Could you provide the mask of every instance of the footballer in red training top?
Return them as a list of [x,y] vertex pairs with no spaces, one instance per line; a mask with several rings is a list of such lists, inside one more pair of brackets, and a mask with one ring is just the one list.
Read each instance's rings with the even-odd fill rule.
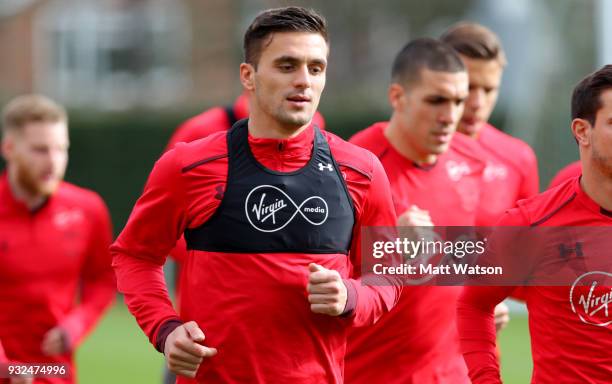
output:
[[[177,143],[182,142],[188,143],[208,136],[214,133],[227,131],[239,120],[248,118],[249,112],[249,107],[248,92],[245,92],[237,98],[232,106],[222,107],[215,107],[205,111],[189,119],[179,126],[170,139],[166,147],[166,151],[174,148]],[[177,281],[181,282],[182,270],[180,265],[186,258],[186,245],[183,237],[177,243],[174,249],[170,252],[170,256],[178,263],[178,270]],[[322,115],[317,111],[313,118],[313,124],[321,129],[325,129],[325,122]],[[177,296],[180,296],[180,284],[177,284]]]
[[[584,275],[579,276],[570,287],[530,286],[523,289],[529,313],[529,323],[534,366],[532,383],[576,383],[599,384],[610,383],[612,378],[612,319],[609,307],[612,269],[587,272],[595,284],[588,286],[578,286]],[[575,88],[572,97],[572,132],[578,143],[582,168],[582,176],[569,179],[560,185],[532,198],[520,202],[518,207],[509,211],[500,221],[499,226],[595,227],[612,226],[612,65],[608,65],[584,78]],[[473,384],[501,383],[498,363],[494,357],[495,333],[492,318],[493,307],[511,293],[514,287],[466,287],[458,305],[458,324],[462,349]],[[589,260],[589,244],[585,244],[575,256]]]
[[[371,154],[311,124],[324,86],[329,47],[325,22],[317,13],[298,6],[267,10],[258,15],[245,33],[245,62],[240,65],[240,80],[250,96],[250,115],[228,132],[220,132],[187,144],[178,144],[158,160],[123,232],[112,247],[119,288],[125,295],[126,303],[153,344],[163,353],[170,371],[178,375],[178,383],[242,383],[247,382],[342,383],[347,330],[352,326],[371,325],[394,306],[402,290],[398,285],[366,286],[351,275],[351,267],[360,263],[360,227],[364,225],[394,226],[395,218],[388,181],[380,162]],[[184,233],[188,250],[181,290],[180,314],[176,313],[169,300],[162,269],[167,253]]]
[[[451,140],[464,140],[466,147],[473,143],[467,138],[456,135],[455,130],[463,109],[463,104],[468,92],[468,78],[464,65],[456,53],[447,45],[432,39],[417,39],[407,44],[398,54],[394,62],[389,97],[394,110],[390,121],[376,124],[355,135],[350,141],[373,152],[381,161],[390,181],[395,206],[401,226],[473,226],[476,219],[484,163],[474,156],[472,151],[461,152],[451,144]],[[468,383],[467,369],[459,348],[459,341],[455,325],[456,313],[455,304],[462,287],[411,286],[404,289],[397,306],[372,327],[354,329],[350,334],[346,363],[346,383],[420,383],[424,384],[445,383]]]
[[0,353],[0,362],[66,364],[68,373],[65,377],[47,378],[42,376],[34,378],[34,383],[72,383],[76,380],[73,360],[75,349],[92,328],[115,296],[115,283],[108,250],[112,237],[109,215],[105,204],[97,194],[62,181],[67,162],[68,134],[65,110],[54,102],[41,96],[29,95],[15,98],[4,108],[2,132],[2,153],[8,168],[0,176],[0,304]]
[[[496,104],[503,71],[506,61],[502,46],[496,34],[482,25],[463,22],[451,27],[440,38],[456,50],[465,64],[469,75],[469,95],[466,101],[464,112],[457,129],[460,133],[472,139],[480,147],[476,154],[487,163],[483,175],[483,182],[477,224],[481,226],[493,226],[506,210],[515,206],[518,200],[530,197],[538,193],[539,181],[536,155],[528,144],[497,129],[487,122]],[[462,145],[462,141],[454,141],[453,145]]]

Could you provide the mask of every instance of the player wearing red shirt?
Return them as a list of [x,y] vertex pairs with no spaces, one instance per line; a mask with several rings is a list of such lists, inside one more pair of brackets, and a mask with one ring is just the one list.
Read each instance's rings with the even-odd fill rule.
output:
[[528,144],[495,128],[487,122],[496,104],[503,68],[507,62],[499,38],[491,31],[483,26],[473,23],[461,23],[452,27],[443,34],[441,40],[452,46],[459,54],[466,65],[469,77],[469,96],[466,102],[464,112],[458,127],[458,131],[475,140],[481,146],[481,153],[487,164],[483,175],[482,198],[476,225],[489,226],[494,225],[505,211],[515,206],[517,201],[538,194],[539,181],[536,156]]
[[557,186],[565,182],[566,180],[580,176],[582,173],[582,169],[580,161],[576,161],[567,165],[558,172],[551,181],[549,185],[549,189]]
[[[417,39],[402,49],[395,59],[389,91],[389,99],[394,111],[389,122],[376,124],[355,135],[350,141],[372,151],[382,162],[390,181],[396,212],[403,214],[399,218],[400,225],[417,226],[439,225],[444,226],[474,226],[479,200],[479,191],[484,164],[469,152],[460,153],[451,143],[468,91],[468,80],[464,65],[453,49],[434,39]],[[454,326],[456,314],[455,304],[462,287],[405,287],[396,307],[373,327],[353,330],[350,335],[346,363],[346,383],[468,383],[467,370],[459,349],[457,333]],[[457,137],[463,140],[470,144],[466,138]]]
[[[232,106],[224,107],[215,107],[205,111],[200,114],[189,119],[179,126],[170,139],[165,150],[171,150],[177,143],[182,142],[188,143],[208,136],[213,133],[227,131],[239,120],[248,118],[249,112],[249,107],[248,92],[243,92],[235,101]],[[177,243],[174,249],[170,252],[170,256],[179,264],[180,271],[180,263],[187,258],[185,240],[182,237]],[[317,110],[313,118],[313,123],[321,129],[325,129],[325,122],[322,115]],[[177,276],[177,280],[180,281],[180,272]]]
[[[127,224],[112,249],[118,282],[131,312],[157,349],[164,352],[170,370],[179,375],[178,383],[197,382],[247,382],[342,383],[347,330],[352,326],[371,324],[393,307],[401,291],[397,285],[369,287],[349,276],[352,268],[360,264],[359,230],[362,225],[394,225],[395,219],[388,182],[380,162],[370,153],[310,124],[324,86],[328,49],[325,21],[313,12],[295,6],[265,11],[258,15],[245,34],[245,62],[240,66],[241,81],[251,98],[250,118],[226,133],[218,133],[188,144],[178,144],[157,162]],[[181,314],[176,313],[169,300],[161,269],[166,255],[184,231],[189,250],[181,292]]]
[[39,96],[22,96],[9,103],[4,109],[2,151],[7,163],[7,171],[0,176],[0,311],[0,340],[8,361],[26,363],[62,363],[70,366],[70,374],[68,378],[34,379],[34,383],[73,383],[76,379],[73,363],[73,352],[115,297],[115,285],[108,248],[112,239],[112,232],[107,208],[97,194],[62,181],[67,162],[68,137],[66,115],[62,108],[50,100]]
[[[578,143],[583,172],[580,178],[573,178],[554,188],[532,198],[520,202],[518,207],[509,211],[502,219],[499,226],[580,226],[591,227],[612,225],[612,72],[612,65],[608,65],[584,79],[575,87],[572,98],[572,132]],[[532,286],[523,288],[529,312],[529,321],[534,367],[532,383],[609,383],[612,378],[612,335],[611,318],[608,309],[610,279],[590,293],[600,299],[601,310],[582,313],[574,306],[571,286],[558,287]],[[491,319],[493,307],[512,291],[514,287],[466,287],[458,305],[458,323],[463,353],[470,372],[470,377],[474,383],[501,383],[498,364],[494,356],[495,335]],[[607,296],[598,296],[607,289]],[[586,245],[584,252],[589,253]]]

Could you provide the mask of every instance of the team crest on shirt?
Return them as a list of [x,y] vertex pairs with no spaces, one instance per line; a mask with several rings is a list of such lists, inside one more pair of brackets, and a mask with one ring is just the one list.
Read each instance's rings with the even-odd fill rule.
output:
[[318,226],[324,224],[328,217],[329,211],[327,202],[321,196],[312,196],[298,204],[280,188],[270,185],[261,185],[252,189],[247,196],[245,200],[245,214],[250,224],[259,231],[264,232],[275,232],[281,230],[298,217],[313,225]]
[[585,273],[578,277],[571,287],[569,296],[572,311],[578,316],[583,323],[597,326],[606,327],[612,324],[612,293],[612,273],[599,271],[594,271]]
[[489,162],[484,170],[483,174],[483,178],[485,182],[491,182],[495,180],[503,180],[507,179],[508,171],[507,167],[501,164],[495,164]]
[[78,209],[68,209],[70,210],[61,211],[57,213],[53,216],[53,221],[56,227],[63,228],[82,222],[84,216],[82,211]]
[[448,160],[445,165],[449,178],[453,181],[459,181],[462,177],[471,173],[471,169],[469,165],[465,162],[460,162],[452,160]]

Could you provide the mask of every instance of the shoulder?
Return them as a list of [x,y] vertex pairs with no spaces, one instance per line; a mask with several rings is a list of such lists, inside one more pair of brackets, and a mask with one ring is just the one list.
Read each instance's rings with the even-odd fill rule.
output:
[[323,133],[329,143],[330,149],[335,159],[339,166],[349,168],[357,172],[370,179],[372,179],[379,164],[378,160],[374,154],[368,150],[352,143],[346,141],[332,133],[325,131]]
[[178,143],[174,148],[163,155],[158,162],[168,163],[172,163],[183,173],[200,165],[227,156],[227,131],[219,131],[202,138],[186,143]]
[[229,120],[224,108],[220,107],[214,107],[199,114],[187,120],[178,127],[171,140],[171,144],[173,145],[179,142],[190,142],[207,136],[213,133],[229,129]]
[[517,206],[526,220],[526,224],[532,226],[537,226],[545,223],[557,214],[566,206],[574,200],[577,196],[576,189],[577,178],[573,178],[561,184],[544,192],[529,198],[517,202]]
[[378,122],[358,132],[349,139],[349,142],[362,148],[364,148],[371,152],[379,158],[386,150],[389,144],[384,135],[384,130],[388,123],[389,122]]
[[499,155],[505,158],[508,162],[512,163],[521,168],[536,161],[536,156],[531,146],[521,139],[514,137],[488,124],[486,124],[481,134],[480,142],[486,147],[493,150]]
[[72,184],[64,181],[59,186],[54,197],[64,205],[81,208],[86,211],[99,214],[100,213],[106,214],[108,210],[104,201],[100,195],[95,191]]
[[564,181],[574,177],[580,176],[582,172],[581,161],[577,161],[572,163],[571,163],[560,170],[554,177],[551,181],[549,188],[557,186],[563,183]]

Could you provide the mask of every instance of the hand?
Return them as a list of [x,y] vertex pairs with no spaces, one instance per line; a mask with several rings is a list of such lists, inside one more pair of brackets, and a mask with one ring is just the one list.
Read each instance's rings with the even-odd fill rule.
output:
[[50,356],[54,356],[63,354],[67,353],[70,349],[67,332],[61,326],[56,326],[48,331],[43,338],[43,341],[41,345],[41,350],[44,355]]
[[411,205],[409,209],[402,213],[398,219],[398,226],[403,227],[414,227],[433,226],[433,223],[429,214],[428,210],[422,210],[415,205]]
[[324,314],[332,316],[338,316],[342,314],[345,308],[348,296],[346,287],[340,275],[337,271],[327,269],[312,262],[309,266],[309,278],[307,288],[311,311],[315,313]]
[[500,331],[506,327],[510,320],[509,313],[509,307],[503,302],[498,304],[495,308],[494,312],[496,332]]
[[205,339],[205,335],[195,321],[190,321],[176,328],[167,336],[164,348],[164,353],[168,369],[174,374],[184,376],[190,378],[195,378],[198,369],[204,358],[212,357],[217,354],[217,349],[207,347],[201,344]]

